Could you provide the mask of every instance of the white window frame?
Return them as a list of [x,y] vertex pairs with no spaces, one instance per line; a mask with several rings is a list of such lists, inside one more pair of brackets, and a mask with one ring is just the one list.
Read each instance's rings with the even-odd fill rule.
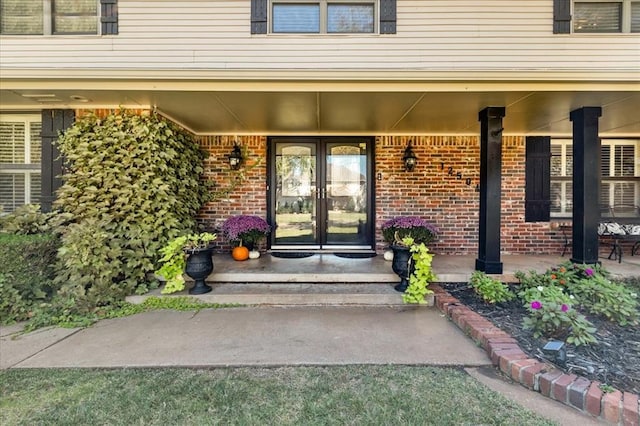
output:
[[0,33],[3,36],[55,36],[71,36],[80,35],[84,36],[101,35],[101,7],[100,0],[96,0],[96,25],[97,27],[96,32],[86,33],[74,33],[54,32],[53,23],[54,18],[53,9],[53,0],[43,0],[43,30],[42,34],[24,34]]
[[[4,114],[0,116],[0,122],[23,122],[25,127],[24,163],[14,163],[12,164],[0,163],[0,174],[24,174],[24,203],[29,205],[32,201],[31,197],[32,177],[33,173],[41,175],[41,163],[31,163],[31,123],[36,122],[40,124],[42,120],[40,115],[32,114]],[[3,200],[0,200],[0,205],[3,205]],[[0,210],[0,215],[3,214],[3,210]]]
[[571,29],[572,33],[579,34],[593,34],[597,35],[610,34],[614,34],[631,33],[631,3],[637,2],[639,0],[574,0],[572,3],[572,16],[575,20],[575,3],[616,3],[622,5],[621,12],[621,28],[620,32],[587,32],[575,31],[574,23],[572,21]]
[[[634,171],[634,177],[621,177],[617,178],[615,175],[615,155],[610,155],[609,176],[603,176],[603,178],[612,178],[602,180],[601,185],[615,181],[636,181],[636,190],[634,196],[634,205],[640,206],[640,139],[618,139],[604,138],[600,141],[602,146],[610,146],[611,153],[614,154],[616,146],[635,146]],[[573,140],[569,139],[552,139],[551,146],[561,146],[561,176],[550,176],[551,183],[558,182],[562,182],[561,189],[560,212],[551,212],[551,218],[565,218],[571,216],[571,210],[567,211],[567,206],[571,206],[572,201],[567,198],[568,188],[572,186],[572,176],[567,174],[567,153],[572,154],[572,148]],[[615,193],[610,190],[609,206],[615,205]],[[555,200],[551,200],[552,205]]]
[[[363,35],[374,35],[379,33],[380,19],[380,11],[379,13],[380,4],[380,0],[269,0],[268,13],[268,33],[274,35],[309,35],[313,36],[318,35],[354,35],[358,36]],[[311,32],[289,33],[273,31],[273,8],[274,4],[301,4],[319,5],[320,13],[319,32],[315,33]],[[373,32],[327,32],[328,24],[328,4],[341,4],[339,3],[352,5],[359,4],[367,5],[372,4],[374,9],[373,24],[374,25]]]

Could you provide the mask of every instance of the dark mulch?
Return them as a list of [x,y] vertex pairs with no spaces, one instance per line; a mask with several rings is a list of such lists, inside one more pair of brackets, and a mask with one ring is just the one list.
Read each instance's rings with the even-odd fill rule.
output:
[[556,365],[559,369],[601,382],[620,390],[640,394],[640,328],[636,326],[621,327],[600,317],[586,315],[597,329],[597,344],[578,347],[567,345],[567,361],[564,367],[555,363],[543,354],[541,349],[548,340],[534,338],[529,330],[522,329],[522,321],[528,313],[519,301],[515,301],[496,305],[488,305],[476,296],[472,288],[466,283],[449,283],[440,285],[462,303],[487,319],[517,340],[522,350],[529,356]]

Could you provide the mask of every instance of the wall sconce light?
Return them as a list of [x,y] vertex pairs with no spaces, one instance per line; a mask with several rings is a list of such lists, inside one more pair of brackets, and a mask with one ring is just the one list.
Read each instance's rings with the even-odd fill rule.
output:
[[234,147],[232,151],[229,155],[228,158],[231,169],[235,170],[239,169],[240,166],[243,160],[241,149],[237,144],[238,143],[234,143]]
[[411,141],[409,141],[407,146],[404,152],[403,160],[404,166],[406,171],[413,171],[417,163],[417,158],[413,150],[411,145]]

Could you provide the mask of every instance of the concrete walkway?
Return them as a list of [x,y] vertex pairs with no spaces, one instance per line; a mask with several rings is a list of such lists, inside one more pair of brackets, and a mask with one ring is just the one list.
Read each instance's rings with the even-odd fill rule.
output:
[[0,327],[0,368],[59,368],[84,367],[113,368],[136,367],[202,367],[314,365],[383,364],[465,366],[468,373],[487,386],[546,417],[563,425],[579,425],[598,424],[593,419],[497,376],[486,354],[435,308],[406,306],[400,307],[308,307],[263,307],[204,310],[197,312],[157,311],[121,318],[101,321],[87,329],[69,329],[51,328],[20,335],[20,326]]

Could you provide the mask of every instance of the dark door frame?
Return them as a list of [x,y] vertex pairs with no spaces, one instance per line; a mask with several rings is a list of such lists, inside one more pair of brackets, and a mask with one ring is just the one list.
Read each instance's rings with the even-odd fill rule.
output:
[[[275,147],[277,142],[291,143],[295,142],[306,143],[315,143],[318,149],[316,150],[318,173],[316,177],[317,185],[326,183],[326,177],[325,163],[327,154],[325,148],[327,143],[346,142],[363,142],[367,144],[367,192],[366,196],[367,204],[367,222],[364,231],[369,237],[366,250],[375,250],[376,245],[375,230],[376,211],[375,200],[375,137],[371,136],[272,136],[267,138],[267,159],[268,157],[266,194],[267,204],[267,220],[274,230],[275,222],[275,192],[271,190],[277,187],[275,180],[276,176],[274,168],[276,156]],[[327,209],[325,200],[317,206],[317,216],[321,224],[317,226],[320,233],[316,244],[321,247],[326,246],[326,221]],[[272,247],[275,237],[275,232],[272,233],[268,241],[268,248]],[[335,250],[336,245],[332,245],[327,251]],[[308,244],[300,244],[299,248],[304,248]]]

